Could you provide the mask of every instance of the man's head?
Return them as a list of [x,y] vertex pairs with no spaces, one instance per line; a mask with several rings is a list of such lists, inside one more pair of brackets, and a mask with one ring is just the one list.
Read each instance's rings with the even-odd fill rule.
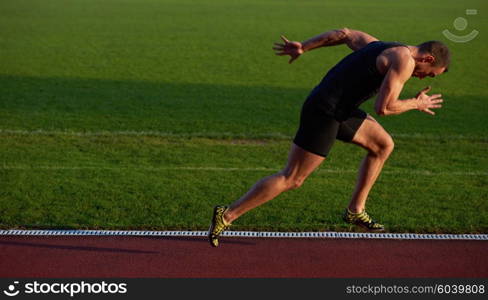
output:
[[450,62],[450,51],[446,45],[438,41],[429,41],[421,44],[417,46],[418,51],[416,56],[414,57],[416,65],[412,76],[422,79],[427,76],[434,77],[442,73],[447,72]]

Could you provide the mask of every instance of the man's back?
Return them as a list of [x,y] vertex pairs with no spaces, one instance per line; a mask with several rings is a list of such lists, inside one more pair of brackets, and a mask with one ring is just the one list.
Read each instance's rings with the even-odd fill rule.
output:
[[376,94],[384,78],[384,74],[380,73],[377,67],[377,57],[387,49],[405,45],[394,42],[374,41],[346,56],[327,73],[320,83],[312,92],[309,97],[311,101],[315,102],[321,109],[339,119],[347,118],[348,114],[362,103]]

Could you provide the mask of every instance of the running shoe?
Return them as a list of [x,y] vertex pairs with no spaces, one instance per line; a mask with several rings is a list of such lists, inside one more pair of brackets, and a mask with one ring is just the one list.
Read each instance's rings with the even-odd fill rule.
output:
[[227,206],[215,206],[214,209],[212,220],[209,230],[208,235],[210,243],[213,247],[218,247],[219,243],[218,239],[221,233],[228,228],[231,224],[226,222],[225,221],[223,217],[225,212],[228,208]]
[[383,225],[378,223],[371,218],[365,210],[359,213],[355,213],[351,212],[347,207],[346,209],[343,216],[343,220],[348,223],[360,226],[370,231],[384,231],[384,227]]

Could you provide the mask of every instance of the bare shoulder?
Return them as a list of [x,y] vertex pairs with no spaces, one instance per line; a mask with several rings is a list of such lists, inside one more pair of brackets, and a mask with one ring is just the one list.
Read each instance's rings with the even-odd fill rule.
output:
[[411,52],[408,47],[399,46],[397,47],[390,48],[385,51],[385,55],[389,61],[391,66],[409,69],[414,67],[415,66],[415,62],[411,54]]
[[415,62],[412,57],[410,51],[407,47],[400,46],[386,49],[378,56],[377,61],[377,68],[381,74],[385,74],[389,71],[392,70],[398,73],[405,73],[405,75],[412,73],[415,66]]
[[349,48],[350,48],[355,51],[356,51],[362,48],[370,43],[378,40],[377,38],[365,32],[364,32],[357,30],[347,28],[343,28],[342,30],[346,35],[347,37],[346,42]]

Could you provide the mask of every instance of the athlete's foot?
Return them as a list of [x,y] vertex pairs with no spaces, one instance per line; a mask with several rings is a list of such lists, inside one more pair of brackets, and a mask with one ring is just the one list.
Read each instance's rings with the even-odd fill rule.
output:
[[347,208],[346,209],[343,216],[343,220],[348,223],[352,224],[357,225],[370,231],[379,232],[384,231],[384,227],[383,225],[378,223],[372,219],[364,209],[360,212],[356,213],[353,212]]
[[215,206],[211,223],[208,234],[210,244],[214,247],[218,247],[219,243],[218,239],[221,233],[231,225],[230,223],[226,222],[225,218],[224,220],[224,215],[228,208],[227,206]]

